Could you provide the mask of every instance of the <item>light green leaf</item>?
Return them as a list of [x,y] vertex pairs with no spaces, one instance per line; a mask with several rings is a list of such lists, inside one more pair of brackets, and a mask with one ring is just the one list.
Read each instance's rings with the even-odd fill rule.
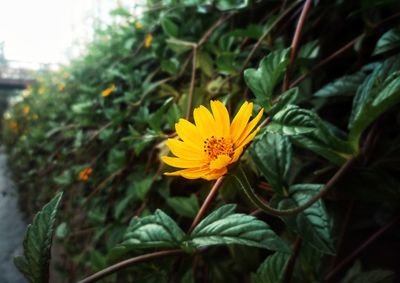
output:
[[163,212],[161,210],[157,209],[153,215],[148,216],[141,218],[133,218],[124,237],[124,242],[120,245],[128,250],[132,250],[150,248],[166,248],[179,247],[185,235],[183,231],[179,227],[176,222]]
[[288,56],[290,49],[283,49],[281,50],[277,50],[272,52],[261,61],[258,69],[245,69],[244,74],[245,81],[247,85],[252,91],[256,98],[259,104],[263,105],[268,112],[271,106],[271,100],[273,93],[275,87],[281,80],[286,70],[288,63]]
[[179,29],[177,25],[170,19],[167,17],[163,17],[161,21],[161,25],[164,32],[169,36],[173,37],[177,37],[179,33]]
[[388,31],[382,35],[382,36],[378,41],[377,43],[373,54],[376,55],[389,51],[396,48],[400,47],[400,29],[396,28],[393,28]]
[[32,224],[28,226],[23,243],[23,250],[24,248],[23,256],[19,256],[14,259],[14,262],[17,267],[24,275],[27,280],[32,283],[47,283],[49,279],[49,264],[51,255],[50,253],[56,216],[61,200],[63,193],[58,193],[50,202],[43,207],[41,211],[36,214]]
[[264,262],[260,265],[255,274],[252,274],[251,283],[278,283],[282,282],[287,265],[289,257],[289,255],[284,253],[277,252],[272,255],[268,256]]
[[192,232],[191,237],[190,244],[197,248],[214,245],[220,245],[237,244],[250,246],[285,252],[290,252],[290,249],[283,240],[280,239],[269,227],[266,223],[252,216],[234,212],[236,205],[229,204],[221,207],[205,218]]
[[292,149],[291,144],[288,138],[280,135],[271,133],[266,135],[262,140],[252,144],[249,152],[257,167],[271,185],[274,190],[282,195],[286,194],[289,182],[289,173],[292,157]]

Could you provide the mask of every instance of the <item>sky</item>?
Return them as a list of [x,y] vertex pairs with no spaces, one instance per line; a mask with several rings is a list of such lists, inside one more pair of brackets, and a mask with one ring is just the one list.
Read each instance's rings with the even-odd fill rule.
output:
[[111,7],[115,5],[116,1],[110,0],[0,0],[0,43],[4,42],[4,52],[7,60],[13,60],[25,62],[46,63],[66,63],[69,57],[76,55],[76,50],[69,48],[76,42],[88,41],[90,39],[92,30],[92,19],[91,15],[107,14]]

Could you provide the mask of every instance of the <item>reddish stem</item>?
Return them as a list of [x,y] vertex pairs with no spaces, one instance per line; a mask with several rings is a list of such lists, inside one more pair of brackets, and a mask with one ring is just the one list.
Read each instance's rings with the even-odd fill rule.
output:
[[224,178],[224,176],[218,178],[211,189],[206,199],[202,205],[194,220],[193,221],[188,233],[191,233],[193,230],[198,224],[204,216],[211,203],[215,198]]
[[324,282],[328,282],[329,281],[345,266],[350,262],[357,256],[367,247],[383,234],[397,222],[400,218],[400,217],[396,217],[396,218],[382,227],[372,235],[362,244],[347,257],[342,261],[331,271],[328,274],[325,278]]
[[293,273],[296,261],[297,258],[300,251],[302,241],[303,240],[299,237],[298,236],[293,246],[293,253],[288,260],[287,266],[285,272],[285,274],[283,282],[286,283],[290,283],[292,278]]
[[183,254],[183,251],[179,249],[173,249],[175,250],[170,250],[160,251],[152,253],[139,256],[132,258],[119,262],[118,263],[100,271],[78,282],[79,283],[86,283],[95,282],[111,274],[124,268],[140,262],[146,261],[152,259],[167,256],[171,256],[176,255]]
[[294,61],[297,51],[299,43],[300,36],[304,26],[305,22],[305,20],[310,9],[312,2],[312,0],[306,0],[305,4],[304,5],[298,22],[296,28],[294,36],[292,42],[291,47],[292,47],[291,51],[289,64],[287,70],[284,81],[283,87],[283,91],[285,91],[288,89],[290,77],[290,74],[292,70]]

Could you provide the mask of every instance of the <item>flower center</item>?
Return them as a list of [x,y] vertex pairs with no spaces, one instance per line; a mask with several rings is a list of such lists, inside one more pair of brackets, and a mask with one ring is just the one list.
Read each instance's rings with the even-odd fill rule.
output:
[[225,138],[223,137],[217,138],[213,136],[209,138],[207,138],[204,142],[204,151],[207,155],[208,159],[211,161],[217,159],[219,155],[225,155],[231,157],[233,156],[234,152],[233,148],[233,144],[229,138]]

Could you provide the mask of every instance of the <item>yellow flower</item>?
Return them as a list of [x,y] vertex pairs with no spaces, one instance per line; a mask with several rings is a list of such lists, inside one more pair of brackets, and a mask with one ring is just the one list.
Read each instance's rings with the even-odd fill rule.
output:
[[15,130],[17,130],[19,126],[17,122],[16,121],[12,121],[11,124],[11,128]]
[[136,21],[135,24],[136,29],[138,29],[139,30],[143,28],[143,26],[141,22],[140,21]]
[[41,95],[43,95],[44,94],[46,90],[45,87],[41,87],[38,89],[38,93]]
[[57,87],[60,92],[63,92],[65,88],[65,85],[61,83],[60,84],[59,83]]
[[153,38],[152,34],[147,34],[144,41],[145,47],[148,48],[150,47],[152,42]]
[[107,89],[103,90],[101,94],[103,97],[107,97],[108,96],[115,91],[116,87],[113,83],[112,85],[110,85]]
[[195,124],[181,118],[175,125],[176,131],[181,140],[173,139],[167,139],[167,145],[170,150],[176,157],[162,156],[162,160],[167,164],[171,166],[184,169],[173,172],[164,173],[170,176],[181,176],[188,179],[193,179],[202,178],[208,180],[213,180],[222,176],[227,173],[227,166],[238,161],[243,151],[245,146],[251,142],[260,129],[260,127],[255,128],[264,113],[262,108],[255,118],[250,121],[253,108],[253,103],[245,102],[231,122],[227,108],[219,101],[210,101],[212,113],[205,107],[201,106],[195,109],[193,113]]
[[29,113],[30,111],[30,107],[26,105],[23,107],[23,112],[25,115]]
[[93,172],[93,169],[91,168],[86,168],[82,170],[79,173],[79,180],[84,181],[88,181],[89,177]]

